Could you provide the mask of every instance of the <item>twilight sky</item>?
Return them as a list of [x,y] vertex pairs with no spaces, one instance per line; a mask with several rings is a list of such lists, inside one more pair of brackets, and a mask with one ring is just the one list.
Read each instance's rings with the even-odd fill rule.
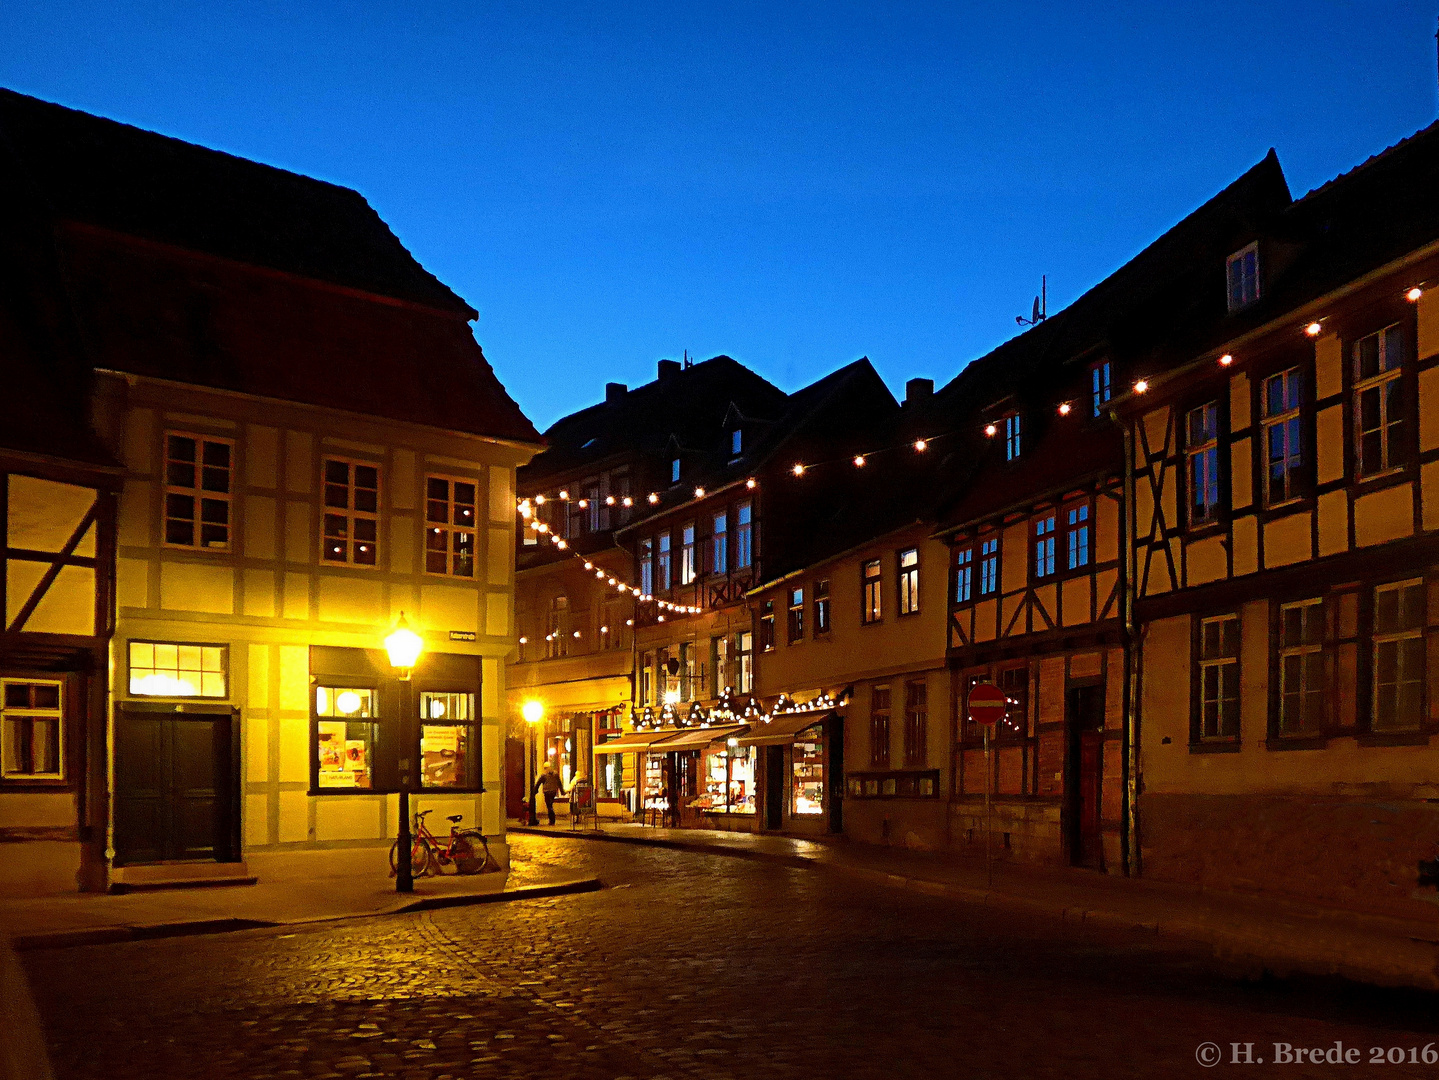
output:
[[1436,119],[1435,3],[1399,0],[1124,3],[600,3],[78,2],[0,4],[0,85],[360,189],[420,261],[481,311],[475,332],[505,385],[540,426],[602,397],[604,381],[647,382],[658,358],[728,353],[790,390],[866,354],[898,394],[909,376],[948,381],[964,364],[1012,335],[1047,272],[1051,313],[1068,303],[1276,146],[1295,196]]

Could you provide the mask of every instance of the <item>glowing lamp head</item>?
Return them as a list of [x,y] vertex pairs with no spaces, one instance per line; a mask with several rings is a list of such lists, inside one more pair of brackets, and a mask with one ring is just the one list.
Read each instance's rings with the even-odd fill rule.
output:
[[1144,394],[1149,388],[1149,383],[1143,379],[1139,379],[1134,385],[1134,392],[1138,394]]
[[528,723],[533,724],[540,722],[543,718],[545,710],[542,701],[531,699],[524,702],[521,710],[523,719]]
[[1227,353],[1221,356],[1220,356],[1218,361],[1221,366],[1231,366],[1234,360],[1233,355]]
[[622,504],[623,506],[628,508],[633,506],[633,500],[630,496],[623,497]]
[[704,497],[706,493],[704,487],[696,487],[694,490],[694,497],[698,499]]
[[674,705],[679,703],[680,695],[678,690],[671,689],[664,692],[663,699],[664,703],[668,705]]
[[924,439],[918,439],[913,443],[914,449],[918,452],[923,452],[927,450],[928,442]]
[[579,499],[578,504],[579,508],[583,509],[587,509],[589,504],[588,499]]
[[536,496],[534,501],[536,505],[544,505],[546,502],[546,497],[542,494]]
[[1318,321],[1309,323],[1305,328],[1305,334],[1311,337],[1317,337],[1322,331],[1322,326]]
[[558,493],[560,500],[568,500],[570,497],[570,493],[566,490],[562,490]]
[[856,455],[853,460],[854,465],[857,467],[863,467],[866,463],[866,458],[862,455]]
[[997,433],[997,426],[991,423],[984,428],[984,434],[988,437],[993,438]]
[[607,496],[605,500],[607,506],[614,506],[616,502],[614,496]]
[[337,695],[335,702],[336,710],[345,715],[352,715],[360,710],[362,700],[359,694],[351,690],[345,690]]
[[749,478],[746,482],[746,489],[753,490],[757,485],[757,481],[753,478]]
[[1058,405],[1058,413],[1062,416],[1067,416],[1071,411],[1071,405],[1067,401]]
[[395,629],[383,641],[390,662],[393,667],[407,670],[414,667],[423,651],[424,643],[420,636],[409,628],[402,611]]
[[1416,302],[1422,297],[1423,293],[1422,288],[1416,286],[1409,289],[1405,295],[1407,300],[1411,302]]
[[803,476],[805,472],[805,466],[800,463],[796,463],[792,468],[793,475],[797,477]]
[[652,505],[659,503],[659,496],[655,493],[651,492],[648,496],[648,502]]

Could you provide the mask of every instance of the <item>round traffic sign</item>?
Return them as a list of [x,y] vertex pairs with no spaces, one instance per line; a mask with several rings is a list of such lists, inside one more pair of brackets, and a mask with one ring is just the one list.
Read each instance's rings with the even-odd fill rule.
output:
[[972,722],[987,725],[994,725],[1006,715],[1008,702],[1004,693],[997,687],[991,684],[981,683],[971,687],[968,698],[968,713]]

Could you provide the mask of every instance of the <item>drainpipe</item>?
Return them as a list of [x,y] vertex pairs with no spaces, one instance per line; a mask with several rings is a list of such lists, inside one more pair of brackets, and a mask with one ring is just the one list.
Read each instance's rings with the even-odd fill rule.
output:
[[1137,590],[1137,555],[1135,509],[1134,454],[1134,433],[1132,423],[1123,425],[1124,456],[1122,536],[1124,556],[1123,577],[1123,640],[1125,675],[1124,707],[1125,735],[1124,865],[1126,876],[1141,877],[1142,867],[1137,801],[1140,788],[1139,645],[1135,624],[1135,605]]

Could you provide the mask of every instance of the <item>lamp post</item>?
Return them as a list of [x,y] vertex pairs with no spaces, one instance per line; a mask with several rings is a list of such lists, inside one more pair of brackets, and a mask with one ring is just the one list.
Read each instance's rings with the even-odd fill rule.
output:
[[538,726],[544,717],[544,707],[542,702],[534,698],[525,702],[522,708],[522,715],[530,729],[530,772],[527,825],[533,827],[538,825],[536,810],[536,785],[538,778],[537,747],[537,738]]
[[423,639],[409,628],[402,610],[395,628],[383,641],[391,666],[396,669],[401,683],[400,715],[398,729],[401,751],[399,759],[399,820],[396,892],[413,893],[412,840],[410,825],[409,790],[412,772],[412,753],[410,685],[411,674],[423,650]]

